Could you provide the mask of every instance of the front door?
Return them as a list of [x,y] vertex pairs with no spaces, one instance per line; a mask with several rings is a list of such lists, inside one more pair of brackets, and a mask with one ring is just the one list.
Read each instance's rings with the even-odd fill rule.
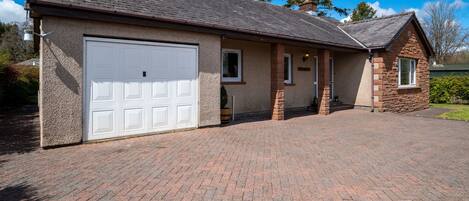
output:
[[314,101],[314,97],[318,98],[318,57],[316,56],[314,57],[313,66],[313,89],[312,87],[313,93],[313,99]]
[[329,77],[330,83],[330,100],[333,100],[335,94],[334,93],[334,59],[332,58],[330,58],[330,67],[329,65],[330,71]]
[[[316,57],[314,57],[313,80],[313,97],[317,97],[318,98],[318,58]],[[332,100],[334,96],[334,62],[333,58],[330,58],[330,63],[329,68],[330,72],[329,76],[330,84],[330,100]]]

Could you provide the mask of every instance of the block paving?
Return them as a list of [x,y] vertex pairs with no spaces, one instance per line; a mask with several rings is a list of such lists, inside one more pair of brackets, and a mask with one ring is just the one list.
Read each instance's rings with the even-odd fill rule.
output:
[[15,153],[6,152],[0,155],[0,200],[276,200],[280,201],[297,200],[469,200],[469,123],[382,113],[372,113],[360,110],[348,110],[333,113],[328,116],[314,115],[290,118],[284,121],[260,121],[235,124],[222,127],[206,128],[184,132],[149,136],[101,143],[79,145],[45,150],[41,149]]

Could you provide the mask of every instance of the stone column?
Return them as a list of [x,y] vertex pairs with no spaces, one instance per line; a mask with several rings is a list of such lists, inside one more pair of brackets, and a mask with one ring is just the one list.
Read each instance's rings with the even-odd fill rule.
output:
[[271,65],[271,98],[272,116],[272,120],[284,120],[284,103],[285,99],[284,82],[284,45],[276,43],[271,45],[271,60],[272,58]]
[[326,50],[322,49],[318,51],[318,85],[318,106],[318,110],[320,115],[326,115],[330,114],[330,59],[330,54],[329,50]]
[[373,99],[374,103],[375,111],[382,112],[384,112],[384,104],[383,99],[384,101],[384,86],[383,79],[385,75],[385,67],[384,58],[380,56],[382,55],[376,54],[375,53],[375,57],[373,59],[373,95],[374,95]]

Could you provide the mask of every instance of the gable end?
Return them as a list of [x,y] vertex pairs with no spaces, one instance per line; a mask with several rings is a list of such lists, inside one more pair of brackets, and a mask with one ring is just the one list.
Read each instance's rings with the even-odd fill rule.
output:
[[421,25],[414,14],[408,21],[399,31],[393,38],[384,48],[387,52],[388,51],[393,48],[392,47],[396,40],[398,40],[403,32],[406,30],[409,25],[413,25],[418,36],[419,40],[424,46],[428,56],[432,56],[434,55],[434,51],[432,46],[425,33]]

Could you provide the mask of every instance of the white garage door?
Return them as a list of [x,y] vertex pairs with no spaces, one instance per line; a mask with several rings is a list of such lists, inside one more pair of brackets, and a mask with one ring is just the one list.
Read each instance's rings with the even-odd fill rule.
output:
[[85,84],[86,92],[85,107],[85,140],[93,140],[170,130],[197,127],[198,118],[197,96],[198,50],[197,46],[109,39],[93,38],[85,38],[86,51],[85,56]]

